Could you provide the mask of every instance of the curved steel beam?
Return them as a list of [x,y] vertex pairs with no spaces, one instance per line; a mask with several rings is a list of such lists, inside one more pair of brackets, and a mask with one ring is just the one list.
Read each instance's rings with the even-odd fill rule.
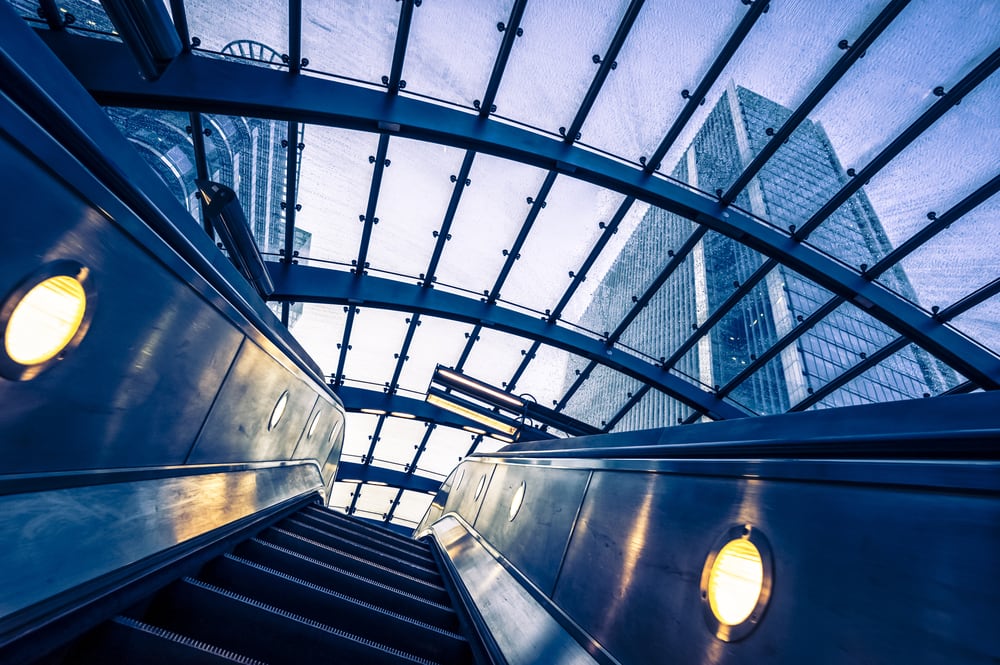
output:
[[744,417],[747,413],[651,363],[582,333],[547,321],[544,317],[534,317],[482,300],[370,275],[359,277],[343,271],[304,266],[269,263],[268,268],[275,285],[274,300],[372,307],[422,314],[470,323],[535,340],[601,363],[653,386],[692,407],[708,414],[714,420]]
[[287,73],[240,63],[182,54],[157,82],[145,82],[137,75],[132,59],[121,44],[49,31],[42,35],[67,66],[100,103],[108,105],[216,113],[305,122],[371,132],[383,132],[482,152],[565,174],[637,198],[720,232],[783,264],[851,302],[955,368],[985,389],[1000,389],[1000,357],[934,319],[931,314],[880,285],[866,280],[857,270],[740,211],[721,206],[717,200],[671,180],[650,175],[633,166],[546,135],[442,105],[318,77],[290,77]]
[[391,469],[344,461],[339,462],[336,478],[337,482],[383,483],[389,486],[419,492],[434,492],[439,488],[441,481],[417,475]]

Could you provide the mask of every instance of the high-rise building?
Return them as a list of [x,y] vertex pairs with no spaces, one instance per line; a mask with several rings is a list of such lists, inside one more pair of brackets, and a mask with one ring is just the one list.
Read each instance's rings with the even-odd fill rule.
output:
[[[672,370],[713,388],[727,383],[797,324],[834,296],[786,267],[778,265],[675,364]],[[703,237],[622,336],[621,343],[656,357],[669,357],[765,260],[743,244],[713,232]],[[894,340],[898,334],[847,302],[842,304],[734,390],[730,397],[757,413],[778,413],[787,410],[879,348]],[[676,178],[709,193],[729,187],[791,113],[788,109],[747,89],[729,85],[671,174]],[[736,205],[783,228],[800,222],[832,197],[848,179],[821,125],[806,120],[737,198]],[[579,324],[601,333],[615,328],[623,313],[622,305],[643,292],[672,253],[696,231],[694,222],[653,206],[645,213],[597,289]],[[819,406],[836,406],[910,398],[940,392],[952,373],[920,349],[910,345],[822,400]],[[867,196],[861,191],[839,208],[812,233],[809,241],[820,247],[842,247],[839,257],[855,265],[873,265],[892,248]],[[683,420],[691,410],[665,395],[651,391],[616,426],[622,430],[662,426]],[[626,393],[625,376],[584,381],[573,400],[573,415],[588,420],[588,414],[607,412],[598,406],[607,395]],[[883,283],[911,300],[916,298],[903,270],[896,266],[880,278]],[[567,386],[577,377],[571,366]]]

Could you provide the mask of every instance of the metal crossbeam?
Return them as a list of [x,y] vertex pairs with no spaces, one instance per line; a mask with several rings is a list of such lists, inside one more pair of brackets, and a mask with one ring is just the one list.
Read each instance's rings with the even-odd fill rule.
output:
[[396,94],[406,84],[401,79],[414,7],[414,0],[401,0],[401,6],[391,66],[390,73],[384,81],[390,94]]
[[[407,490],[422,492],[433,492],[439,488],[441,481],[435,479],[386,468],[364,465],[343,460],[339,463],[336,478],[337,482],[354,481],[365,483],[376,482]],[[356,501],[352,501],[352,506],[356,504]]]
[[305,266],[270,263],[268,268],[275,285],[274,299],[331,304],[347,304],[423,314],[490,327],[502,332],[520,335],[592,359],[654,386],[688,405],[706,412],[714,419],[741,417],[747,414],[736,407],[638,357],[575,330],[558,326],[528,315],[480,300],[369,275],[359,279],[346,272]]
[[498,29],[502,30],[504,34],[491,74],[483,100],[477,100],[480,117],[488,117],[493,111],[494,102],[515,41],[521,31],[520,24],[526,4],[526,0],[515,0],[511,10],[510,16],[506,24],[498,25]]
[[289,26],[288,24],[289,42],[288,61],[289,71],[292,75],[301,73],[302,63],[302,0],[289,0],[288,8],[289,10]]

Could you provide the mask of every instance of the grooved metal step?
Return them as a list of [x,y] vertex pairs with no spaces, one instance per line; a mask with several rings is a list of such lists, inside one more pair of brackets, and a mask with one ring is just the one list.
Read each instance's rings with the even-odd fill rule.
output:
[[[324,520],[310,513],[300,512],[294,516],[297,521],[317,527],[332,535],[346,538],[374,550],[382,552],[395,558],[408,561],[421,566],[435,568],[436,564],[429,550],[415,550],[409,547],[401,547],[396,542],[375,536],[366,531],[350,528],[342,524]],[[425,544],[412,541],[423,547]]]
[[389,530],[368,524],[331,510],[317,506],[310,506],[303,509],[302,514],[310,515],[334,525],[340,525],[359,533],[363,533],[413,552],[429,554],[429,547],[424,543],[408,538]]

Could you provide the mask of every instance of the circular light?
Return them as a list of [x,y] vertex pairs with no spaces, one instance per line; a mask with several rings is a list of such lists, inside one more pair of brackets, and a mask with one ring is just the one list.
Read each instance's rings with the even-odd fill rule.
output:
[[83,322],[86,309],[87,299],[83,284],[75,277],[67,275],[57,275],[43,280],[35,285],[17,301],[6,322],[4,337],[4,346],[7,356],[16,363],[24,366],[39,365],[56,357],[76,336]]
[[474,495],[474,500],[478,500],[484,489],[486,480],[485,474],[481,477]]
[[317,412],[313,417],[307,433],[307,439],[310,439],[313,435],[317,427],[320,418],[321,412]]
[[512,497],[509,513],[509,521],[513,521],[517,515],[523,503],[525,490],[525,482],[522,481]]
[[728,642],[740,639],[753,630],[762,615],[770,595],[772,581],[770,549],[766,540],[759,531],[748,525],[742,525],[731,529],[719,540],[707,559],[702,575],[701,590],[706,609],[705,614],[709,626],[718,638]]
[[268,431],[272,430],[276,427],[284,412],[288,401],[288,392],[286,389],[279,397],[272,411],[268,424]]

